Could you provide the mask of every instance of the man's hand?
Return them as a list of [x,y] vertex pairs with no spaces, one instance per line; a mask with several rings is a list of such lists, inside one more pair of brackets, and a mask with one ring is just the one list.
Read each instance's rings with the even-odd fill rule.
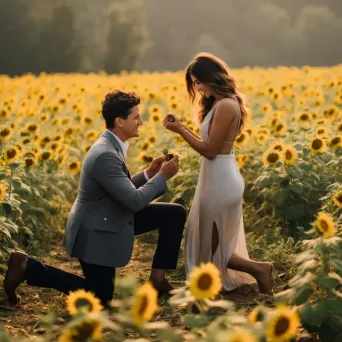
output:
[[154,158],[151,163],[147,170],[146,171],[147,175],[150,179],[156,175],[160,170],[165,159],[165,156],[159,156],[161,157]]
[[167,180],[171,178],[178,172],[179,168],[179,160],[178,156],[174,156],[171,160],[167,161],[164,162],[161,168],[160,172],[165,178]]

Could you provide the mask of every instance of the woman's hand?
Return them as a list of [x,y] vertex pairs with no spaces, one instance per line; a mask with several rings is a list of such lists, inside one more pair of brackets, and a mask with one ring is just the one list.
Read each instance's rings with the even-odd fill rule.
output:
[[184,129],[181,123],[177,117],[173,114],[169,114],[164,118],[163,123],[164,127],[167,129],[176,133],[179,133]]

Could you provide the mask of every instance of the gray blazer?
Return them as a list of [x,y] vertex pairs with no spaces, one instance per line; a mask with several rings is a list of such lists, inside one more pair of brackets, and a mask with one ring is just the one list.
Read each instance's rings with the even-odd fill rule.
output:
[[166,180],[162,175],[158,174],[147,182],[142,171],[131,178],[123,154],[117,139],[109,132],[105,131],[87,153],[84,159],[81,171],[78,195],[72,207],[68,217],[64,239],[64,245],[69,255],[79,258],[88,263],[116,268],[125,266],[131,258],[134,240],[134,214],[139,211],[168,190]]

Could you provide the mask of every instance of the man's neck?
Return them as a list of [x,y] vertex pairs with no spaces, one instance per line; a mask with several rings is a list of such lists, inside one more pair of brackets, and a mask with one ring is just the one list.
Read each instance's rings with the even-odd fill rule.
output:
[[120,131],[114,128],[106,128],[109,130],[113,133],[124,143],[128,140]]

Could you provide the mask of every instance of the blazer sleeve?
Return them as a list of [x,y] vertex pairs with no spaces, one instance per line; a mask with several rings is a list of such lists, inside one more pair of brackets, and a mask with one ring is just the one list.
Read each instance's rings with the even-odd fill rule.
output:
[[156,198],[163,194],[168,190],[165,178],[159,173],[139,188],[136,188],[132,181],[128,177],[123,170],[122,162],[118,156],[110,152],[106,152],[98,156],[94,166],[94,175],[97,182],[117,201],[127,208],[135,212],[140,211]]
[[136,186],[134,187],[138,188],[144,185],[147,181],[144,174],[144,171],[141,171],[132,177],[132,183]]

